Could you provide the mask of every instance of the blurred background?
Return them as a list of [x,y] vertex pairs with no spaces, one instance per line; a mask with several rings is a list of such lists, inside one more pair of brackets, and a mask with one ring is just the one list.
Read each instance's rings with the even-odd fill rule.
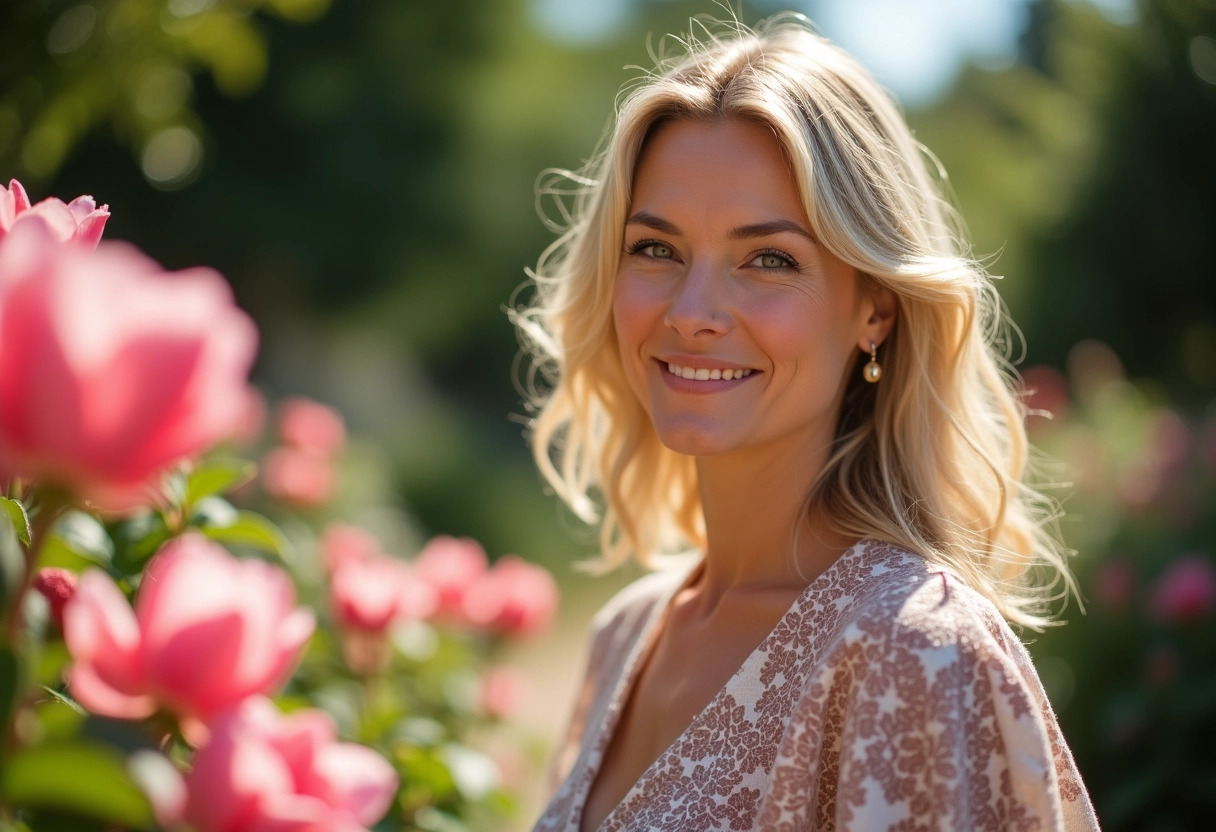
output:
[[[112,209],[106,238],[131,240],[170,269],[205,263],[222,271],[260,327],[262,343],[255,379],[271,401],[302,393],[340,408],[363,451],[346,475],[352,493],[405,508],[421,534],[471,535],[495,555],[517,552],[554,570],[564,586],[561,625],[516,654],[531,691],[520,719],[536,729],[538,760],[561,728],[579,672],[583,631],[596,606],[637,572],[591,580],[572,568],[594,550],[593,537],[547,496],[525,447],[516,340],[503,309],[551,237],[534,210],[533,182],[544,167],[579,168],[610,121],[615,91],[652,62],[646,50],[699,14],[722,16],[722,6],[701,0],[8,0],[0,5],[0,179],[20,178],[34,199],[90,193]],[[985,255],[1027,343],[1021,365],[1035,404],[1056,417],[1030,417],[1045,482],[1058,483],[1086,614],[1074,598],[1063,612],[1069,626],[1026,635],[1106,829],[1202,829],[1216,807],[1216,569],[1216,42],[1215,0],[800,0],[777,4],[755,0],[734,8],[749,23],[786,8],[799,10],[863,61],[902,102],[919,137],[943,161],[979,255]],[[525,828],[544,787],[532,776],[519,825]]]

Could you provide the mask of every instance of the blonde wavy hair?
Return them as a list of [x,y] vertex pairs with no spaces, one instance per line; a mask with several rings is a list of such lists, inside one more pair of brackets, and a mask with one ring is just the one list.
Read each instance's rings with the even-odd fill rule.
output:
[[950,568],[994,603],[1010,622],[1036,628],[1049,623],[1047,602],[1065,597],[1072,583],[1054,528],[1057,506],[1026,483],[1029,450],[1010,354],[1013,330],[984,266],[972,258],[956,214],[939,189],[945,172],[911,134],[897,105],[853,58],[814,32],[800,15],[780,15],[752,30],[736,23],[701,23],[701,34],[676,41],[682,49],[622,92],[614,128],[583,172],[547,171],[538,184],[538,204],[550,197],[560,210],[559,238],[543,252],[530,276],[535,299],[510,311],[531,360],[525,384],[534,412],[531,438],[536,464],[556,492],[583,521],[600,524],[601,571],[635,557],[648,566],[655,555],[706,545],[694,460],[663,447],[627,382],[619,359],[612,316],[613,294],[635,165],[647,137],[660,121],[742,119],[769,125],[788,155],[810,221],[822,245],[857,270],[864,287],[883,286],[897,298],[896,326],[881,348],[882,382],[871,386],[861,379],[862,354],[847,390],[832,452],[806,501],[840,534],[886,540]]

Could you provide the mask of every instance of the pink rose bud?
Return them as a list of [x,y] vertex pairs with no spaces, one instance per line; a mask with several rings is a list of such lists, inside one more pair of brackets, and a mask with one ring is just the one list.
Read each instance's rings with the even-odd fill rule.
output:
[[121,511],[145,502],[167,468],[179,460],[199,454],[228,435],[245,404],[246,379],[256,348],[256,331],[250,319],[234,305],[230,289],[218,272],[200,268],[169,274],[131,246],[106,242],[94,251],[58,244],[39,224],[20,224],[0,244],[0,470],[66,489],[106,510]]
[[91,196],[80,196],[67,205],[57,198],[47,198],[31,207],[25,188],[14,178],[7,189],[0,185],[0,241],[19,223],[26,224],[33,222],[40,222],[58,242],[73,242],[88,248],[96,248],[109,215],[108,206],[97,207]]
[[314,617],[308,609],[295,606],[294,588],[282,569],[257,559],[238,560],[218,545],[193,532],[168,542],[147,566],[133,612],[115,583],[101,571],[91,569],[82,576],[78,591],[65,610],[65,641],[74,662],[67,675],[72,694],[88,711],[119,718],[143,718],[160,707],[193,722],[205,723],[250,695],[276,690],[287,680],[314,627]]
[[486,715],[496,719],[507,719],[515,713],[524,695],[525,681],[522,675],[512,667],[500,666],[489,669],[482,678],[481,687],[481,709]]
[[332,572],[347,560],[364,560],[381,554],[379,542],[372,534],[361,528],[346,524],[334,523],[329,525],[323,530],[321,538],[321,551],[322,561],[327,571]]
[[387,813],[398,788],[398,775],[383,757],[361,745],[338,742],[333,720],[321,710],[305,709],[283,716],[267,698],[253,696],[215,721],[210,742],[197,752],[187,783],[187,818],[197,832],[241,832],[245,830],[274,830],[278,832],[365,832]]
[[426,544],[416,561],[417,573],[433,586],[438,594],[440,615],[450,619],[460,619],[464,612],[464,599],[467,592],[488,570],[488,559],[482,546],[471,538],[456,538],[448,536],[437,536]]
[[307,398],[296,397],[285,400],[278,405],[277,423],[280,440],[287,446],[325,458],[331,458],[341,452],[345,446],[346,432],[343,418],[335,409]]
[[48,567],[39,570],[33,582],[33,588],[46,598],[49,606],[51,618],[57,628],[62,631],[63,627],[63,610],[68,601],[74,596],[78,586],[77,574],[64,568]]
[[558,594],[556,583],[549,572],[516,556],[509,555],[502,558],[470,588],[464,599],[464,614],[471,623],[508,635],[525,636],[541,631],[550,624],[556,613]]
[[330,460],[292,447],[283,446],[272,450],[262,459],[261,478],[263,488],[269,496],[286,504],[303,509],[315,508],[325,504],[332,498],[335,488],[335,474]]
[[1152,591],[1151,608],[1155,618],[1169,625],[1183,625],[1196,622],[1208,616],[1216,605],[1216,569],[1204,556],[1193,555],[1175,560],[1158,580]]

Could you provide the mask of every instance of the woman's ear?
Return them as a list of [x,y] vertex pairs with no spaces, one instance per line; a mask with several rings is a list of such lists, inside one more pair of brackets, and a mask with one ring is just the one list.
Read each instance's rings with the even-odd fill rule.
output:
[[872,344],[881,345],[886,339],[895,323],[898,306],[894,292],[885,287],[872,285],[867,290],[862,302],[863,313],[868,313],[863,323],[861,339],[858,343],[861,350],[868,353]]

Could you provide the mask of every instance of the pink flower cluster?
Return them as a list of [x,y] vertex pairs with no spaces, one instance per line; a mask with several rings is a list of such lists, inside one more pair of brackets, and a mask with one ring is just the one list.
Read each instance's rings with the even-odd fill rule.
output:
[[437,619],[448,623],[485,630],[508,636],[527,636],[541,631],[551,623],[557,611],[558,595],[556,582],[547,570],[513,555],[503,556],[490,568],[484,549],[473,539],[438,536],[429,541],[418,557],[417,568],[421,577],[433,586],[438,595]]
[[24,190],[16,182],[0,192],[0,475],[28,478],[61,489],[106,510],[124,510],[148,501],[160,475],[174,462],[200,453],[229,433],[246,402],[247,378],[256,347],[256,331],[250,319],[234,305],[230,288],[219,274],[203,267],[169,274],[133,247],[113,242],[94,247],[109,214],[84,196],[67,205],[48,199],[30,208]]
[[198,832],[222,832],[271,828],[288,832],[363,832],[383,815],[397,790],[397,774],[383,758],[366,747],[338,742],[332,719],[313,709],[283,717],[265,696],[279,688],[289,676],[315,626],[312,612],[296,605],[293,587],[282,569],[256,560],[239,560],[201,536],[189,534],[168,543],[146,568],[133,612],[111,578],[94,569],[84,574],[64,610],[64,638],[74,662],[69,672],[69,690],[83,706],[96,713],[119,718],[142,718],[160,710],[178,716],[184,735],[199,747],[181,804],[156,806],[163,824],[188,820]]
[[346,433],[343,417],[333,408],[303,397],[292,397],[281,402],[277,409],[277,431],[281,444],[267,453],[262,462],[262,485],[267,494],[287,504],[304,509],[317,507],[329,501],[335,489],[335,461],[345,447]]
[[524,636],[543,630],[554,618],[558,599],[557,585],[548,571],[514,556],[503,557],[491,568],[483,548],[475,540],[440,536],[430,540],[414,564],[382,553],[378,542],[370,533],[353,526],[334,524],[325,529],[322,540],[322,558],[330,577],[330,599],[335,618],[342,630],[347,662],[358,673],[382,670],[388,660],[388,630],[399,621],[431,618],[444,623],[486,630],[509,636]]

